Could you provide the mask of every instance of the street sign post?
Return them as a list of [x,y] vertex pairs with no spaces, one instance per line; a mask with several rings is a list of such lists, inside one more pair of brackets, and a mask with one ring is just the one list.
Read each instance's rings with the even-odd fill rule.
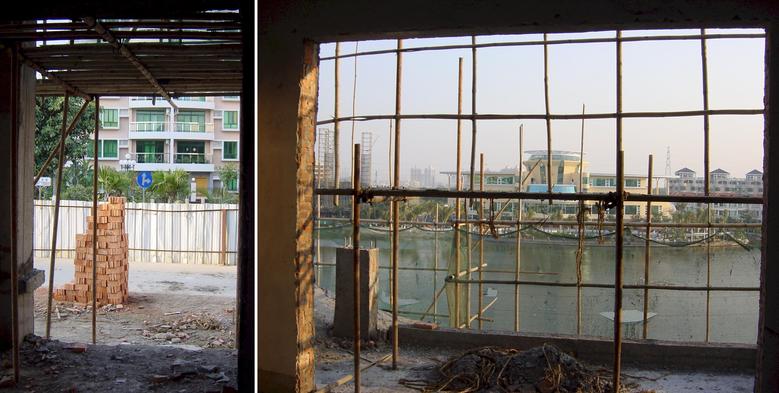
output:
[[152,173],[148,171],[144,171],[138,173],[136,180],[137,183],[142,190],[142,198],[144,204],[145,202],[145,190],[152,185],[153,181]]

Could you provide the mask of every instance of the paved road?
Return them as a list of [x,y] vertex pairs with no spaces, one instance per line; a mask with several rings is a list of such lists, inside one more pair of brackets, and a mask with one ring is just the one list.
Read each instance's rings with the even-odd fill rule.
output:
[[[201,265],[150,263],[130,262],[129,287],[130,292],[139,293],[173,293],[181,295],[208,295],[230,297],[236,297],[237,270],[235,266]],[[72,281],[74,276],[74,267],[72,259],[57,259],[55,264],[54,287],[56,288],[67,282]],[[46,271],[46,282],[44,286],[48,285],[49,258],[36,258],[35,263],[35,268]]]

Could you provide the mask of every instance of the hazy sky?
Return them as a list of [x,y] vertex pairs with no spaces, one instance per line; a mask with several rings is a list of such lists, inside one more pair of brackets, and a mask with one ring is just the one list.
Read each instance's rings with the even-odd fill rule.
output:
[[[697,110],[703,109],[700,40],[623,42],[623,110],[627,112]],[[549,45],[550,112],[554,114],[580,113],[584,103],[588,113],[616,112],[616,45],[612,43]],[[481,48],[477,50],[477,113],[544,114],[543,46],[536,46]],[[703,117],[624,119],[623,124],[623,147],[625,151],[626,173],[647,173],[647,155],[654,154],[654,173],[664,175],[666,164],[666,147],[670,146],[672,172],[685,166],[703,173]],[[471,106],[471,49],[403,53],[402,110],[404,114],[455,114],[457,109],[457,73],[459,56],[464,60],[463,112],[469,115]],[[764,85],[764,38],[748,39],[712,39],[707,41],[710,109],[762,109]],[[739,177],[753,169],[762,170],[763,115],[746,116],[711,116],[711,170],[720,167]],[[401,179],[408,179],[410,168],[432,166],[439,171],[454,171],[456,161],[456,120],[403,120],[401,136]],[[517,166],[519,145],[518,128],[524,123],[524,150],[546,150],[546,127],[544,120],[484,120],[478,122],[477,155],[484,152],[486,167],[493,170]],[[394,114],[396,58],[394,54],[359,57],[357,61],[356,114],[361,115]],[[615,120],[586,120],[584,149],[590,172],[615,172]],[[355,139],[358,143],[363,130],[374,133],[373,165],[378,174],[378,182],[386,184],[388,177],[388,120],[355,122]],[[319,120],[332,119],[334,111],[334,60],[320,62]],[[552,149],[579,151],[581,120],[552,121]],[[340,92],[340,116],[351,116],[354,72],[354,58],[341,59]],[[351,121],[341,124],[341,174],[347,177],[351,170],[350,155]],[[404,40],[404,47],[471,43],[471,37]],[[477,43],[543,40],[543,35],[477,36]],[[463,121],[462,157],[464,170],[470,166],[471,121]],[[625,31],[622,36],[696,34],[698,30]],[[395,40],[360,41],[358,51],[395,48]],[[592,33],[548,35],[550,40],[585,37],[615,37],[614,31]],[[763,33],[760,29],[712,30],[708,33]],[[319,56],[333,56],[336,44],[323,44]],[[355,42],[341,43],[341,53],[355,52]]]

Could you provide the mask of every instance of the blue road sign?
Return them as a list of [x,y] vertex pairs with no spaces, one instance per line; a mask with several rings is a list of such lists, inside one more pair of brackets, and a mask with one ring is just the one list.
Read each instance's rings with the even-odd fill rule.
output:
[[137,184],[144,190],[148,188],[152,185],[153,180],[152,177],[152,173],[148,171],[144,171],[139,173],[136,179]]

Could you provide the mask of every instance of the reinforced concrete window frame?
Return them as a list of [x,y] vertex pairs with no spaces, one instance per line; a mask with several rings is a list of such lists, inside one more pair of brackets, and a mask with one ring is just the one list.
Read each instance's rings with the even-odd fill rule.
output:
[[100,107],[100,121],[101,129],[115,130],[120,128],[120,123],[119,108],[112,108]]
[[240,127],[239,122],[240,117],[239,110],[222,110],[222,129],[225,131],[239,131]]
[[[239,141],[222,141],[222,161],[231,161],[229,162],[239,161]],[[231,155],[227,150],[233,151],[235,153]],[[234,145],[234,148],[228,148],[229,145]]]

